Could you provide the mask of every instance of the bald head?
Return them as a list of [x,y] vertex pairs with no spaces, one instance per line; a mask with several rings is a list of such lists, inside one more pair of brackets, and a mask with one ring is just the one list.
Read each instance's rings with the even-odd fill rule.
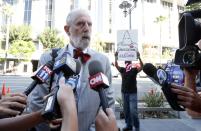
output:
[[91,36],[92,23],[91,18],[88,11],[87,11],[83,9],[73,9],[69,14],[66,19],[66,25],[64,27],[65,32],[67,33],[70,39],[70,42],[73,47],[78,48],[82,50],[86,49],[89,45],[90,44]]
[[75,23],[75,20],[81,16],[84,16],[82,15],[87,16],[90,18],[90,15],[88,11],[84,9],[77,9],[79,8],[72,10],[68,15],[66,19],[66,24],[70,26],[70,24],[71,26],[74,21]]

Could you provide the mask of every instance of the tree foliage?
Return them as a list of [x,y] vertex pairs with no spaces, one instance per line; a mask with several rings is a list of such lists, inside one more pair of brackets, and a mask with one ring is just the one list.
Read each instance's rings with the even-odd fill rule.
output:
[[17,40],[30,41],[32,40],[31,35],[31,27],[26,25],[23,25],[19,26],[11,26],[9,36],[9,41],[12,45],[12,42]]
[[157,17],[156,17],[154,21],[156,23],[160,23],[164,21],[165,19],[166,21],[166,17],[165,16],[161,16],[161,15]]
[[197,10],[201,8],[201,2],[197,2],[195,3],[185,7],[185,11],[188,11]]
[[104,52],[104,48],[106,47],[106,44],[100,34],[96,34],[93,38],[92,40],[91,47],[93,49],[99,52]]
[[12,6],[8,3],[6,2],[4,2],[0,0],[0,7],[3,14],[8,17],[12,16],[13,12]]
[[34,43],[32,42],[31,35],[31,28],[28,26],[23,25],[21,26],[11,26],[10,32],[9,35],[9,42],[10,44],[9,53],[15,56],[19,59],[26,59],[26,60],[31,58],[32,53],[36,50],[35,47]]
[[58,47],[63,47],[64,45],[64,38],[60,38],[58,35],[58,31],[55,29],[46,28],[38,37],[38,38],[43,45],[45,49],[53,48]]
[[10,53],[14,55],[19,59],[26,59],[30,58],[30,57],[35,50],[35,46],[33,42],[31,41],[18,40],[14,40],[12,43],[11,48],[10,46],[9,53]]

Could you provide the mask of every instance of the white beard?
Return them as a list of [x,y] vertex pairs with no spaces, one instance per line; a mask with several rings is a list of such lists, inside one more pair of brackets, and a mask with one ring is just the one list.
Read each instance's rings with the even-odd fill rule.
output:
[[83,50],[87,48],[89,45],[90,41],[88,40],[84,40],[80,38],[76,37],[71,37],[72,44],[73,44],[75,48],[79,48]]

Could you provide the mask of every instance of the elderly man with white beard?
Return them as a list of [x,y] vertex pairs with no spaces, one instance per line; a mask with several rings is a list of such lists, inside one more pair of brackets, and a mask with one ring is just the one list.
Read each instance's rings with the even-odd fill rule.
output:
[[[77,105],[78,121],[78,125],[79,131],[87,131],[94,130],[94,124],[97,113],[100,107],[100,99],[98,94],[99,93],[91,89],[90,89],[88,80],[89,76],[88,65],[91,61],[96,60],[100,62],[103,69],[103,73],[107,76],[110,84],[112,79],[109,59],[104,55],[89,48],[91,37],[92,27],[92,23],[91,18],[87,10],[80,9],[73,9],[68,15],[66,19],[66,24],[63,28],[70,39],[70,43],[65,46],[67,47],[60,49],[57,53],[58,55],[56,59],[62,56],[64,52],[68,52],[71,56],[77,59],[81,62],[81,70],[79,76],[79,80],[78,85],[76,91],[77,101],[76,99]],[[34,112],[39,110],[43,108],[44,104],[43,97],[49,93],[49,88],[50,84],[41,84],[36,87],[32,92],[28,98],[28,112]],[[110,87],[106,89],[105,88],[107,100],[108,98],[109,107],[114,107],[114,96],[112,87]],[[39,62],[39,66],[43,65],[53,58],[50,51],[44,53],[41,57]],[[40,131],[49,131],[50,129],[47,123],[43,123],[35,127],[35,130]],[[76,52],[80,52],[77,54],[85,54],[86,57],[84,58],[78,55],[76,57]],[[54,84],[57,79],[57,76],[55,76],[53,81],[52,88],[54,88]]]

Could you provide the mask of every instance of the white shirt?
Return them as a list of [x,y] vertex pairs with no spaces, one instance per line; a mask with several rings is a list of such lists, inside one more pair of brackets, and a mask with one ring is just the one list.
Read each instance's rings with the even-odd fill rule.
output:
[[[67,47],[66,51],[68,51],[73,58],[74,55],[74,49],[77,49],[71,45],[73,44],[68,44]],[[78,95],[79,97],[79,92],[81,85],[80,78],[77,85],[77,90],[76,88]],[[82,65],[83,65],[81,62],[81,69],[79,74],[79,78],[83,77],[82,76],[83,69]],[[84,51],[83,49],[83,53],[87,53],[88,52],[88,48],[87,47]],[[79,60],[81,59],[79,58],[78,58]]]

